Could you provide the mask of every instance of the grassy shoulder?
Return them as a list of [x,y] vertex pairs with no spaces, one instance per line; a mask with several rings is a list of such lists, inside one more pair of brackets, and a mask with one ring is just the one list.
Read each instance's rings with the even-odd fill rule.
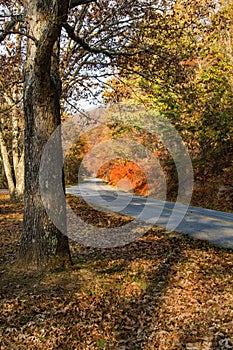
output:
[[[152,350],[215,349],[222,339],[229,343],[233,335],[233,257],[232,250],[212,246],[205,242],[194,240],[188,236],[178,234],[174,232],[166,233],[162,230],[154,227],[136,241],[123,247],[103,249],[92,248],[70,241],[74,266],[64,271],[55,271],[44,274],[20,273],[14,267],[22,226],[22,205],[11,204],[7,195],[0,195],[0,226],[1,230],[0,241],[1,248],[0,255],[1,290],[0,313],[0,335],[1,349],[100,349],[133,350],[137,349]],[[102,213],[90,207],[82,200],[69,195],[68,200],[73,210],[85,220],[94,225],[104,227],[122,226],[132,219],[115,214]]]

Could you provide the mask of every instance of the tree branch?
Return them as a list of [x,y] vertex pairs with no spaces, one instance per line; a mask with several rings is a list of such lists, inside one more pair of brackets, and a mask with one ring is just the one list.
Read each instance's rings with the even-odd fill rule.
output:
[[84,49],[89,52],[96,54],[103,54],[109,58],[113,58],[118,56],[122,56],[129,57],[134,56],[138,54],[140,54],[146,51],[146,49],[138,50],[140,51],[131,52],[121,51],[109,50],[102,47],[93,47],[88,44],[84,39],[80,37],[75,34],[75,29],[67,23],[66,23],[62,25],[65,29],[69,37],[76,42]]
[[89,4],[93,2],[95,2],[98,0],[70,0],[69,10],[70,9],[72,9],[80,5]]
[[16,24],[23,21],[24,15],[23,14],[19,15],[13,16],[11,21],[7,22],[5,27],[4,30],[0,30],[3,32],[0,35],[0,43],[5,40],[6,36],[10,34],[11,34],[13,29]]
[[[36,43],[37,46],[38,42],[35,37],[32,36],[28,34],[21,31],[16,30],[13,30],[9,31],[3,34],[7,34],[5,36],[12,34],[17,34],[23,36],[24,36],[30,39]],[[0,39],[0,44],[1,42],[1,41]],[[1,38],[1,35],[0,37]]]
[[9,107],[4,109],[0,110],[0,114],[6,113],[7,112],[11,110],[22,101],[23,101],[23,97],[22,97],[13,104]]

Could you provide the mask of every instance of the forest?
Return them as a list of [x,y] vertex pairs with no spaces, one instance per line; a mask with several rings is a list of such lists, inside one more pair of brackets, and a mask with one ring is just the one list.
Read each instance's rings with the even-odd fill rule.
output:
[[[175,203],[182,193],[180,173],[184,182],[189,179],[192,192],[188,194],[190,205],[233,213],[233,4],[231,0],[131,0],[127,1],[119,0],[0,0],[0,275],[0,349],[67,349],[166,350],[225,350],[233,348],[233,302],[232,275],[233,267],[232,248],[225,248],[178,233],[154,226],[134,241],[120,247],[98,248],[79,243],[68,234],[69,219],[67,207],[84,223],[74,229],[85,237],[85,223],[106,231],[114,227],[121,228],[132,222],[132,217],[91,207],[83,199],[65,193],[65,187],[85,182],[86,178],[97,177],[116,188],[125,184],[138,196],[157,198],[164,184],[167,200]],[[192,173],[187,175],[181,152],[191,163]],[[111,147],[121,143],[122,149]]]

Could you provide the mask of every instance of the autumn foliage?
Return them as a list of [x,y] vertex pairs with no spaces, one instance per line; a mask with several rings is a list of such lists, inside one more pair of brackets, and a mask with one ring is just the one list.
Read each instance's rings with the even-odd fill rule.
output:
[[[98,177],[121,190],[126,191],[131,191],[138,195],[154,195],[158,198],[164,199],[165,187],[165,178],[169,179],[170,168],[166,167],[165,164],[170,157],[166,150],[161,148],[159,141],[155,135],[151,135],[144,130],[139,130],[133,127],[128,128],[122,125],[117,127],[106,124],[94,128],[90,131],[85,133],[80,137],[67,154],[65,164],[66,184],[78,183],[78,180],[89,176],[94,177]],[[141,156],[136,154],[136,147],[142,152]],[[174,184],[175,180],[173,175],[172,183]],[[129,139],[129,148],[127,143]],[[174,174],[173,168],[172,173]]]
[[138,164],[132,161],[121,158],[105,163],[99,170],[97,176],[103,179],[122,190],[129,190],[131,186],[131,188],[135,194],[147,196],[148,194],[148,184],[147,179],[145,174]]

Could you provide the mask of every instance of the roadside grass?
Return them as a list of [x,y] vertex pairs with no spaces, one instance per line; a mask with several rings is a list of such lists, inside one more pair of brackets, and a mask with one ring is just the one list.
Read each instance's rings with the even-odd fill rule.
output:
[[[0,276],[0,349],[77,349],[152,350],[175,350],[190,349],[205,350],[216,349],[222,338],[229,345],[233,335],[233,251],[208,244],[174,232],[167,233],[155,226],[137,240],[123,247],[102,249],[89,247],[70,241],[71,249],[74,265],[63,271],[48,271],[43,273],[21,272],[15,268],[15,264],[22,226],[22,204],[11,204],[7,195],[0,195]],[[68,201],[75,212],[84,220],[97,226],[108,227],[121,226],[129,222],[131,218],[109,213],[102,213],[90,207],[82,200],[68,195]]]

